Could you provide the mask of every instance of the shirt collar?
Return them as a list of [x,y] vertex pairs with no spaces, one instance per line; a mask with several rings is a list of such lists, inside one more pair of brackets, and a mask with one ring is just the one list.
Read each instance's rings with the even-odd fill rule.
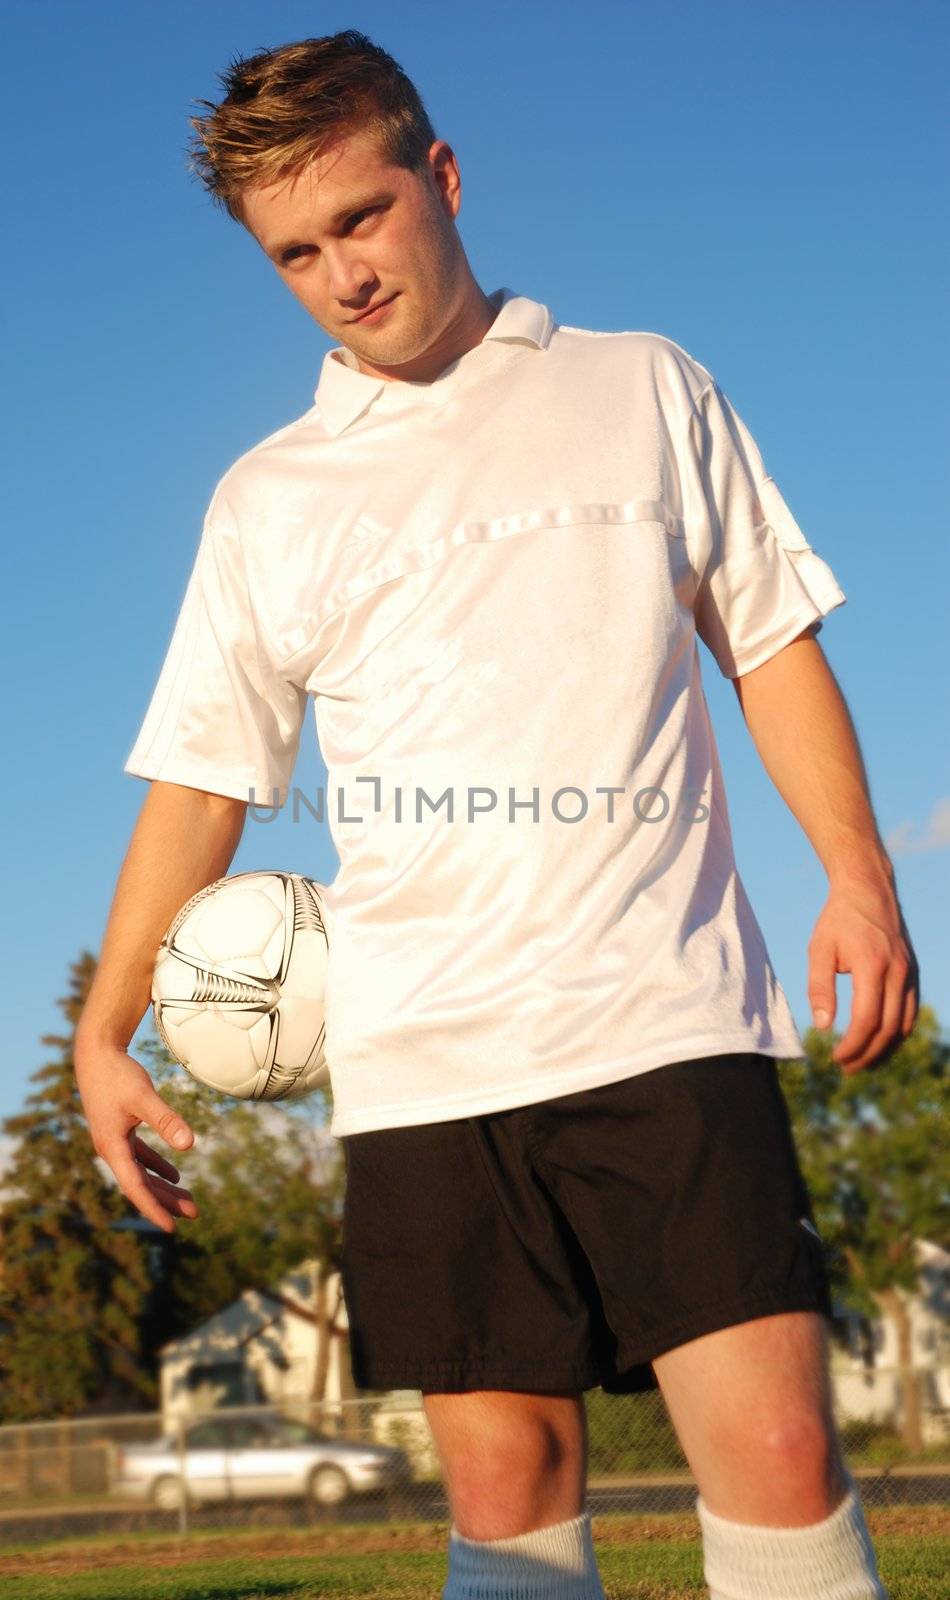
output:
[[[327,430],[336,437],[369,406],[382,390],[402,387],[400,381],[375,377],[359,370],[354,354],[344,346],[336,346],[325,354],[314,398]],[[547,306],[502,287],[487,297],[499,310],[483,341],[496,340],[533,345],[540,350],[546,350],[554,328],[554,321]]]

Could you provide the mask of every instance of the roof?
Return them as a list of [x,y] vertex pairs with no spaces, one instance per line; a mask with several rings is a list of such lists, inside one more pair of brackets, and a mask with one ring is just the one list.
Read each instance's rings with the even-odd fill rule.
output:
[[161,1347],[160,1354],[163,1359],[185,1353],[191,1348],[206,1357],[210,1353],[225,1355],[244,1346],[265,1328],[286,1314],[315,1325],[316,1318],[311,1307],[320,1264],[313,1261],[302,1263],[272,1287],[247,1289],[226,1307],[185,1334]]

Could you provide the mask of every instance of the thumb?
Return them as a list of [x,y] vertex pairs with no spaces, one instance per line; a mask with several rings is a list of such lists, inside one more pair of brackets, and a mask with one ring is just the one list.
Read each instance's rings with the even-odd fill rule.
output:
[[814,980],[809,986],[809,1000],[815,1026],[821,1030],[828,1030],[834,1018],[836,1009],[836,997],[833,977],[831,980]]
[[143,1091],[137,1112],[147,1126],[178,1151],[187,1149],[194,1143],[194,1133],[182,1117],[168,1105],[152,1086],[148,1085]]

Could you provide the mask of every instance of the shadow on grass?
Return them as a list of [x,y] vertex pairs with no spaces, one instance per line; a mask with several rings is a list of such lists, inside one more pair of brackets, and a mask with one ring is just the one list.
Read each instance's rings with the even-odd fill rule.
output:
[[283,1581],[269,1577],[263,1585],[259,1577],[255,1580],[224,1582],[212,1585],[202,1583],[174,1588],[175,1600],[277,1600],[280,1596],[313,1593],[314,1579],[294,1579]]

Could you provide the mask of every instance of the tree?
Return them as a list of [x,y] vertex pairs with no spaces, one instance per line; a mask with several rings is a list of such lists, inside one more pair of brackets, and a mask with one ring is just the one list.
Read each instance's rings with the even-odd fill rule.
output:
[[137,1049],[164,1098],[178,1109],[197,1134],[196,1148],[174,1158],[199,1207],[199,1218],[180,1222],[171,1258],[167,1293],[173,1303],[177,1330],[184,1332],[217,1313],[250,1287],[269,1293],[281,1277],[308,1261],[317,1264],[314,1306],[305,1309],[315,1320],[316,1355],[313,1399],[323,1398],[332,1332],[338,1307],[330,1304],[326,1281],[340,1266],[344,1169],[339,1151],[319,1136],[325,1099],[321,1090],[301,1102],[257,1103],[239,1101],[201,1085],[187,1075],[153,1035]]
[[140,1329],[150,1289],[146,1241],[120,1224],[132,1214],[122,1194],[108,1182],[95,1157],[76,1086],[73,1056],[75,1028],[95,971],[95,958],[85,950],[70,969],[68,994],[57,1001],[69,1024],[69,1033],[44,1035],[40,1042],[59,1053],[30,1077],[39,1088],[27,1097],[23,1112],[5,1119],[2,1131],[15,1141],[12,1162],[5,1175],[6,1196],[0,1218],[3,1273],[0,1285],[0,1413],[7,1422],[76,1414],[104,1397],[124,1406],[153,1398],[155,1388],[142,1364]]
[[911,1327],[905,1297],[921,1288],[916,1243],[924,1237],[946,1248],[950,1245],[947,1204],[950,1175],[947,1158],[950,1123],[950,1047],[942,1043],[934,1009],[921,1005],[913,1032],[885,1062],[847,1076],[830,1057],[837,1037],[810,1028],[806,1037],[806,1060],[783,1065],[783,1085],[792,1118],[799,1157],[825,1247],[832,1290],[840,1304],[871,1317],[883,1314],[893,1318],[897,1334],[905,1442],[913,1452],[922,1448],[920,1398],[913,1366]]

